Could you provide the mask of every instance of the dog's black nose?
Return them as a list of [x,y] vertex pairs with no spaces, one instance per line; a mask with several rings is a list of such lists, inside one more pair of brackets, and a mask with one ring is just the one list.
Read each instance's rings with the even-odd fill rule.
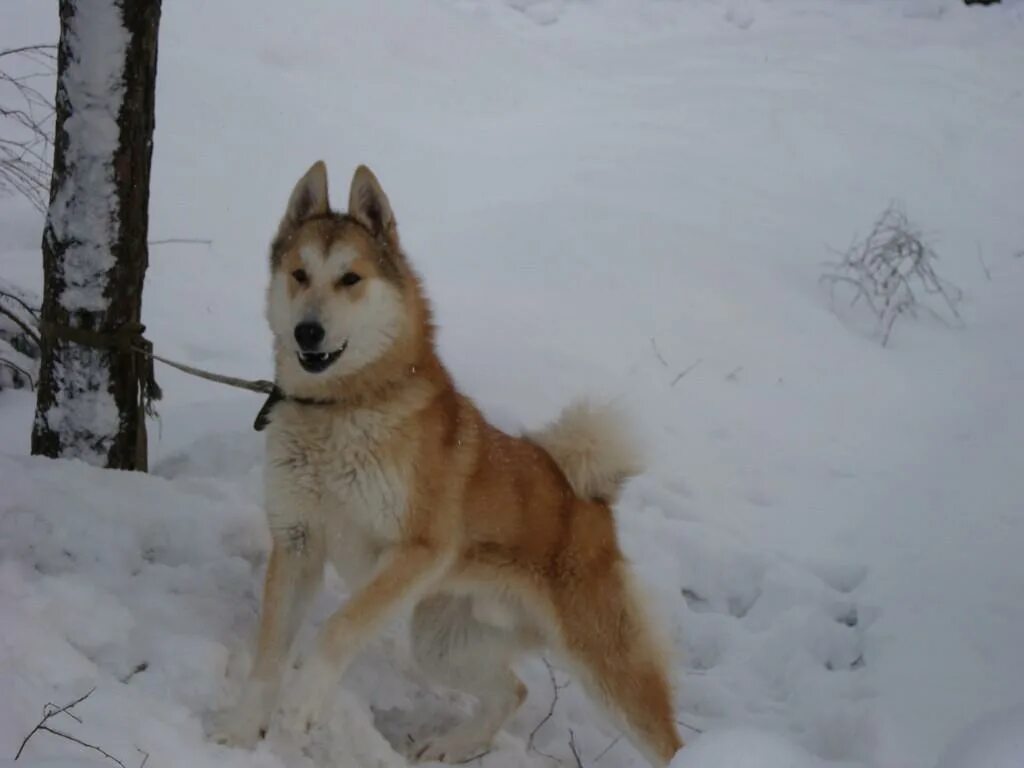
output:
[[321,343],[325,336],[324,328],[318,323],[314,322],[302,322],[295,327],[294,334],[296,340],[300,348],[304,351],[312,351]]

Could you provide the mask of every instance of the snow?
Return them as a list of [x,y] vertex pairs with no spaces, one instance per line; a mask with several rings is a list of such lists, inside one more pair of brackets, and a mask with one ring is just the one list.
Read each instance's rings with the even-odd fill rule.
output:
[[669,768],[815,768],[820,764],[804,751],[778,735],[747,728],[743,729],[727,729],[699,738],[687,749],[680,752]]
[[[327,160],[337,205],[354,166],[368,162],[389,194],[404,241],[435,302],[443,355],[460,383],[500,424],[535,429],[578,394],[614,399],[632,416],[646,440],[653,466],[628,487],[618,510],[623,541],[679,650],[677,705],[690,746],[676,760],[684,767],[936,768],[958,768],[988,726],[957,736],[966,723],[1022,704],[1024,488],[1024,349],[1022,169],[1024,2],[969,9],[952,0],[748,0],[428,1],[278,4],[181,0],[163,7],[150,236],[213,241],[153,246],[142,319],[162,354],[233,375],[269,377],[270,338],[262,318],[268,244],[297,176],[319,156]],[[261,399],[161,370],[163,420],[151,430],[151,477],[26,457],[33,402],[26,392],[0,391],[0,755],[11,757],[47,702],[65,703],[96,687],[63,727],[134,766],[159,766],[406,765],[396,746],[462,716],[464,700],[423,687],[405,660],[399,627],[360,656],[347,676],[328,725],[301,756],[272,738],[252,753],[215,746],[203,738],[204,718],[236,696],[250,653],[267,542],[260,504],[261,438],[249,429]],[[833,252],[861,236],[894,199],[939,252],[938,273],[964,291],[963,328],[901,317],[887,348],[833,314],[818,278]],[[558,704],[533,744],[571,767],[570,729],[585,766],[631,768],[642,762],[558,668]],[[488,768],[547,768],[555,763],[526,745],[554,695],[545,665],[531,660],[521,669],[531,696],[480,764]],[[2,199],[0,241],[4,278],[38,291],[38,219],[26,202]],[[17,0],[17,24],[0,29],[0,46],[56,37],[52,13],[32,0]],[[67,765],[97,757],[48,734],[36,735],[18,765]],[[317,604],[300,645],[345,593],[334,580]]]
[[950,744],[939,761],[937,768],[1015,768],[1024,762],[1024,704],[1005,710],[985,715],[964,729]]

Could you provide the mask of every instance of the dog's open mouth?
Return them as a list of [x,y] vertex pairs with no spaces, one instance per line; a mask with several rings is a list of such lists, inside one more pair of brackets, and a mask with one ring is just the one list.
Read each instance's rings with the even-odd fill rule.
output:
[[323,372],[339,359],[347,347],[348,341],[346,340],[339,349],[329,352],[301,352],[297,353],[298,360],[301,366],[306,372],[315,373]]

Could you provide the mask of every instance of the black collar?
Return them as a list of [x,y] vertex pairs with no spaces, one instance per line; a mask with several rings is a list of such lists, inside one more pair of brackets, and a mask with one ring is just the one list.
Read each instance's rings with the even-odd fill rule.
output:
[[256,431],[263,431],[270,422],[270,415],[273,408],[278,402],[286,401],[308,406],[328,406],[336,404],[336,400],[319,399],[286,395],[280,387],[275,386],[257,415],[253,426]]

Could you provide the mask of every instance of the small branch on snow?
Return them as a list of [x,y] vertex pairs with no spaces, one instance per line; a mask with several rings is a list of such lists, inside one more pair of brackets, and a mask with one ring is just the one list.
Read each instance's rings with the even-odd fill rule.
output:
[[537,724],[530,733],[528,737],[527,750],[536,752],[550,759],[557,759],[552,756],[537,749],[534,742],[537,734],[551,719],[557,706],[559,698],[559,692],[570,685],[568,681],[558,684],[554,669],[550,662],[544,657],[543,662],[547,669],[552,689],[552,696],[548,710],[546,714]]
[[[122,768],[128,768],[123,762],[97,745],[89,743],[77,737],[52,727],[47,723],[55,717],[62,714],[66,715],[79,724],[84,721],[71,710],[88,698],[97,689],[94,687],[77,699],[61,707],[49,702],[44,706],[42,719],[37,724],[23,739],[14,758],[15,762],[19,759],[28,743],[36,733],[46,732],[98,753],[115,763]],[[145,755],[142,764],[138,768],[143,768],[149,755],[136,747],[139,752]]]
[[596,763],[599,762],[621,741],[622,737],[620,734],[614,738],[592,761]]
[[657,345],[655,338],[651,336],[650,340],[652,348],[656,357],[663,366],[664,367],[669,367],[668,363],[661,353]]
[[977,253],[977,257],[979,262],[988,281],[991,282],[992,280],[992,276],[990,271],[984,259],[982,250],[980,244],[976,244]]
[[677,724],[685,728],[698,734],[702,734],[705,732],[701,729],[691,725],[680,719],[675,720]]
[[147,670],[149,666],[148,662],[143,661],[135,666],[130,672],[120,679],[120,683],[126,684],[138,674]]
[[96,745],[91,744],[71,735],[44,725],[38,725],[36,730],[40,731],[44,731],[57,736],[86,748],[97,752],[114,762],[122,768],[128,767],[120,760]]
[[492,750],[488,749],[478,754],[465,759],[458,762],[459,765],[468,764],[475,761],[480,760],[489,754]]
[[26,736],[23,740],[13,760],[18,760],[28,742],[36,732],[44,728],[45,724],[52,718],[61,714],[67,714],[81,724],[82,720],[70,711],[76,706],[87,699],[96,689],[94,687],[82,696],[68,704],[58,708],[55,704],[48,703],[44,706],[43,717],[37,725]]
[[729,381],[738,381],[738,374],[745,368],[741,365],[734,368],[731,372],[726,375],[725,379]]
[[584,768],[576,743],[574,731],[570,728],[569,731],[569,746],[576,763],[577,768]]
[[146,765],[150,756],[150,753],[136,746],[135,748],[143,757],[141,762],[138,768],[145,768]]
[[671,382],[670,386],[673,387],[682,379],[693,370],[702,362],[702,358],[698,358],[695,362],[679,373]]
[[923,310],[948,325],[964,326],[957,308],[964,294],[959,289],[936,273],[937,254],[911,222],[898,204],[893,202],[878,218],[868,236],[862,241],[855,240],[847,251],[839,254],[838,261],[827,264],[828,270],[818,280],[828,287],[834,308],[837,287],[846,286],[852,291],[851,307],[862,299],[876,317],[876,332],[884,348],[887,344],[896,320],[903,315],[915,316]]
[[[702,362],[702,358],[698,358],[695,362],[677,374],[670,383],[670,387],[673,387],[694,369]],[[666,368],[670,367],[668,362],[661,352],[654,337],[650,337],[651,346],[655,356],[662,366]]]

